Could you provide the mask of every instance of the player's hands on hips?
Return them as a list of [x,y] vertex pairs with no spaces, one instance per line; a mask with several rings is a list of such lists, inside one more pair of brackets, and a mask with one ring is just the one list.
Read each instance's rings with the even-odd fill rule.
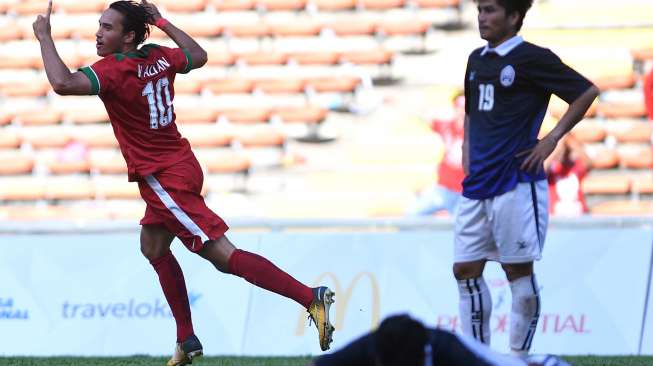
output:
[[532,149],[521,152],[516,155],[517,157],[521,157],[528,154],[528,155],[521,165],[520,169],[532,173],[536,173],[542,170],[544,160],[555,150],[558,141],[554,137],[547,136],[538,142],[534,148]]
[[47,37],[51,36],[51,32],[50,17],[52,10],[52,0],[49,0],[48,7],[45,15],[38,15],[36,19],[33,24],[33,28],[35,36],[39,41]]
[[140,5],[145,8],[145,9],[149,16],[148,19],[148,23],[152,25],[154,25],[158,19],[159,20],[162,17],[159,11],[155,5],[145,0],[141,0]]

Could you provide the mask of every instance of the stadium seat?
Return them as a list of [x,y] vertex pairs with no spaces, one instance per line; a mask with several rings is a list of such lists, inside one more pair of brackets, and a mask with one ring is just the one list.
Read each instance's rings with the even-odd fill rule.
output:
[[68,109],[63,111],[63,120],[76,124],[109,123],[109,117],[105,109],[101,107],[91,107],[87,108],[76,108]]
[[257,124],[266,123],[270,120],[271,113],[268,108],[260,108],[252,107],[254,108],[230,109],[218,109],[216,112],[219,119],[225,120],[231,123],[240,124]]
[[0,129],[0,149],[15,149],[20,147],[22,141],[18,133],[12,131],[8,131],[4,129]]
[[271,147],[278,148],[282,148],[285,144],[285,136],[274,129],[266,126],[257,126],[257,128],[250,129],[247,131],[238,133],[234,137],[244,148],[267,148]]
[[293,123],[316,124],[323,122],[328,114],[328,110],[319,106],[303,106],[301,107],[294,107],[276,108],[273,112],[274,115],[279,118],[285,123]]
[[643,118],[646,114],[644,103],[638,102],[602,102],[598,104],[596,114],[604,118]]
[[299,52],[293,53],[289,55],[289,59],[301,65],[336,65],[339,61],[339,55],[337,52],[329,51],[321,51],[319,52]]
[[605,129],[602,123],[596,121],[588,120],[583,120],[573,128],[572,132],[573,136],[577,138],[580,142],[587,143],[595,143],[600,142],[604,140],[607,134]]
[[583,180],[582,185],[583,192],[586,194],[609,195],[624,195],[630,191],[630,178],[627,176],[619,174],[591,174]]
[[14,117],[14,115],[13,114],[9,112],[4,110],[0,110],[0,126],[3,126],[10,123]]
[[390,10],[400,8],[406,4],[406,0],[359,0],[358,3],[360,7],[366,10]]
[[223,33],[225,36],[241,38],[242,37],[255,37],[259,38],[267,36],[270,34],[270,28],[268,24],[262,23],[253,23],[249,24],[234,24],[224,25]]
[[8,83],[3,85],[0,89],[0,94],[6,97],[42,97],[46,95],[51,89],[49,82],[46,80],[33,80],[29,82],[24,82]]
[[246,93],[252,93],[254,86],[254,82],[251,80],[240,78],[229,78],[227,79],[212,80],[205,83],[204,86],[207,90],[214,94],[223,94]]
[[16,151],[17,152],[13,152],[7,153],[0,153],[0,176],[9,175],[15,175],[30,174],[32,171],[35,164],[33,157]]
[[35,57],[24,56],[12,55],[3,55],[3,57],[0,57],[0,69],[25,69],[34,68],[37,61]]
[[276,37],[314,37],[319,35],[322,29],[322,24],[315,21],[295,21],[291,22],[270,24],[270,30],[271,34]]
[[308,1],[306,0],[258,0],[257,4],[260,9],[266,11],[300,11],[304,9]]
[[99,154],[92,150],[89,155],[90,171],[94,174],[120,174],[122,175],[127,174],[128,170],[124,157],[118,152],[113,152],[109,154]]
[[23,30],[16,24],[8,23],[0,26],[0,42],[4,42],[16,40],[21,39],[23,35]]
[[118,200],[137,200],[141,198],[138,186],[138,184],[134,182],[129,182],[126,177],[98,176],[93,182],[94,195],[97,199]]
[[210,48],[207,49],[208,56],[207,65],[210,66],[222,66],[222,67],[235,65],[234,64],[236,60],[236,56],[230,52],[225,50],[213,50]]
[[593,215],[628,216],[646,216],[653,215],[653,202],[649,201],[617,200],[618,201],[610,201],[602,202],[590,207],[590,213]]
[[366,51],[351,51],[342,53],[340,57],[340,62],[346,63],[350,63],[360,65],[386,65],[391,63],[395,54],[391,51],[385,50],[368,50]]
[[411,0],[417,7],[425,9],[437,8],[456,7],[460,7],[461,0]]
[[181,13],[201,12],[205,9],[207,2],[206,0],[186,0],[182,1],[176,0],[157,0],[156,4],[161,7],[170,12]]
[[619,143],[650,143],[653,130],[653,126],[649,123],[635,120],[636,121],[618,121],[607,125],[606,128],[609,135],[614,136]]
[[376,32],[376,28],[375,24],[371,21],[361,19],[357,21],[341,20],[333,21],[326,24],[325,28],[331,29],[336,35],[341,37],[352,36],[372,36]]
[[631,177],[632,184],[632,188],[633,193],[642,194],[646,194],[648,195],[653,194],[653,176],[649,173],[647,174],[633,174]]
[[[206,20],[201,18],[193,19],[187,19],[177,22],[179,28],[184,30],[187,33],[193,37],[217,37],[222,33],[223,29],[221,25],[214,21],[210,19]],[[161,33],[159,38],[166,38],[165,34]],[[183,3],[181,0],[179,3]]]
[[235,57],[238,61],[246,64],[251,66],[264,65],[284,65],[287,61],[287,55],[283,53],[273,52],[251,52],[249,53],[245,53],[239,54]]
[[651,60],[653,60],[653,48],[642,48],[640,49],[635,49],[631,50],[631,54],[633,58],[634,61],[639,62],[643,62]]
[[88,158],[83,158],[79,160],[68,161],[60,159],[56,155],[52,156],[48,156],[39,161],[43,164],[51,175],[60,175],[83,174],[90,174],[90,163]]
[[[41,14],[45,14],[48,6],[48,2],[43,0],[28,0],[13,4],[12,4],[8,11],[13,12],[20,16],[29,16]],[[53,5],[53,13],[57,10],[58,6],[56,2]]]
[[86,0],[82,1],[76,0],[59,0],[55,3],[58,5],[58,9],[68,14],[73,14],[80,13],[84,14],[89,13],[100,13],[105,9],[107,2],[106,0]]
[[55,178],[50,177],[45,188],[45,199],[58,201],[61,200],[88,200],[94,198],[95,194],[93,184],[86,178],[61,177]]
[[312,0],[311,3],[315,5],[319,11],[344,11],[353,10],[356,6],[358,0]]
[[379,22],[377,30],[382,34],[386,36],[402,36],[417,35],[424,36],[429,29],[431,25],[429,22],[414,20],[398,21],[393,20],[389,21],[383,21]]
[[182,136],[188,140],[193,148],[202,148],[225,147],[231,144],[233,136],[218,125],[212,124],[214,125],[201,125],[187,126],[180,128]]
[[0,183],[0,201],[34,201],[43,200],[45,197],[45,192],[46,182],[42,179],[35,178],[30,176],[31,177],[17,177],[13,179],[3,179]]
[[320,93],[324,92],[345,93],[353,93],[361,82],[359,78],[355,77],[317,77],[306,79],[306,83],[307,87],[316,92]]
[[619,155],[615,150],[607,148],[601,148],[589,153],[590,157],[592,161],[592,165],[594,169],[610,169],[618,167],[619,163]]
[[61,112],[46,107],[44,109],[36,111],[25,111],[17,113],[14,120],[17,123],[24,126],[41,125],[50,125],[60,123],[62,115]]
[[619,155],[622,167],[628,169],[649,169],[649,170],[653,168],[653,151],[651,146],[623,146],[619,151]]
[[598,88],[602,91],[614,90],[629,89],[634,87],[637,81],[637,78],[634,72],[631,70],[626,74],[622,75],[618,75],[598,77],[592,80]]
[[188,94],[195,95],[200,93],[202,87],[201,83],[197,80],[186,78],[176,78],[174,84],[174,90],[176,95],[181,94]]
[[246,156],[244,154],[228,150],[215,150],[198,156],[203,166],[205,166],[208,172],[212,174],[243,174],[247,175],[251,166],[250,159]]
[[91,125],[89,126],[83,126],[75,127],[70,133],[71,138],[84,144],[90,148],[118,148],[118,142],[114,135],[112,128],[108,125],[99,125],[95,126]]
[[22,142],[29,144],[32,148],[37,149],[58,148],[62,148],[71,141],[71,137],[62,130],[57,127],[54,128],[40,127],[34,128],[23,128],[19,130]]
[[256,2],[253,0],[214,0],[209,3],[217,10],[220,11],[245,11],[254,10],[256,6]]
[[254,81],[255,86],[254,90],[270,94],[296,94],[304,92],[305,82],[302,80],[298,79],[280,78],[275,79],[260,79]]
[[208,108],[175,108],[176,121],[180,124],[205,124],[212,123],[216,122],[217,118],[216,112]]

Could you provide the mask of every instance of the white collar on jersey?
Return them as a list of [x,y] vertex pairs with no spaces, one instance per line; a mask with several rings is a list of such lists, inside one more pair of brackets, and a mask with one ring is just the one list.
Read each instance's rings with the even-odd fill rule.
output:
[[505,41],[495,48],[491,48],[488,43],[482,50],[480,55],[483,56],[489,52],[494,52],[503,57],[524,41],[523,37],[519,36],[520,35],[516,35],[511,38]]

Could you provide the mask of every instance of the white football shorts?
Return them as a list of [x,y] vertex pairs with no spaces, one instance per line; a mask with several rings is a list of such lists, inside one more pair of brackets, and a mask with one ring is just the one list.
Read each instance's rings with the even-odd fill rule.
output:
[[477,200],[461,197],[455,221],[454,254],[454,262],[458,263],[474,261],[485,259],[505,263],[525,263],[541,259],[542,252],[548,221],[548,185],[546,179],[534,182],[519,183],[513,190],[492,198]]

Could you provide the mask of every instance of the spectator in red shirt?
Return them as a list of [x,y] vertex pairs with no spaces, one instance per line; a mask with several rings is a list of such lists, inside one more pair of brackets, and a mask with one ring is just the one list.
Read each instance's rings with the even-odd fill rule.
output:
[[453,98],[454,118],[444,120],[436,119],[431,124],[432,130],[440,135],[445,148],[445,154],[438,167],[438,180],[437,184],[422,191],[409,211],[410,215],[418,216],[431,215],[439,211],[446,210],[449,214],[453,214],[457,206],[462,189],[461,183],[464,178],[464,173],[462,165],[462,146],[464,135],[465,99],[461,92]]
[[585,152],[582,143],[570,134],[563,140],[545,163],[545,168],[548,174],[549,196],[549,211],[552,215],[561,216],[578,216],[587,212],[587,208],[582,189],[582,181],[592,167],[591,161]]

